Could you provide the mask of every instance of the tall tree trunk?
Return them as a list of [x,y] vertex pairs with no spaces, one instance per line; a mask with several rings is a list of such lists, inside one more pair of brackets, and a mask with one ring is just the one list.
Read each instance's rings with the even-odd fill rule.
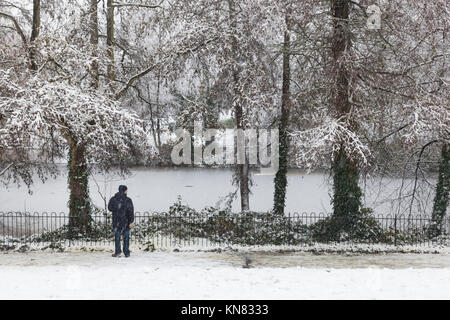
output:
[[430,227],[429,234],[430,237],[434,237],[438,236],[442,234],[442,223],[446,215],[447,209],[449,203],[450,181],[450,149],[448,144],[444,143],[442,150],[441,162],[439,168],[438,179],[433,206],[432,215],[432,223]]
[[86,144],[82,142],[78,142],[75,138],[69,137],[69,172],[68,181],[70,194],[69,203],[69,223],[70,231],[76,233],[89,231],[91,215],[91,207],[88,184],[89,172],[88,166],[86,160]]
[[32,28],[30,40],[29,54],[30,64],[30,68],[35,71],[39,68],[38,67],[36,60],[36,47],[35,40],[38,38],[40,29],[40,0],[33,0],[33,7]]
[[[70,231],[75,233],[80,232],[88,232],[90,227],[91,213],[91,204],[89,196],[89,178],[90,172],[87,164],[86,153],[86,143],[79,141],[69,134],[65,135],[69,145],[68,181],[70,194],[69,197],[69,223]],[[91,65],[91,87],[95,89],[99,88],[99,68],[96,60],[98,56],[98,42],[99,38],[98,25],[98,15],[97,0],[90,0],[89,5],[89,27],[90,43],[92,47],[92,57],[93,61]]]
[[[249,196],[250,192],[249,187],[249,167],[248,160],[245,143],[245,137],[243,137],[244,161],[246,162],[242,164],[237,163],[237,173],[239,182],[239,186],[241,203],[241,210],[242,212],[250,210],[249,201]],[[235,105],[235,111],[234,109],[235,114],[236,128],[239,130],[244,129],[243,122],[243,109],[241,104],[237,103]],[[235,77],[235,83],[237,87],[238,76],[236,72]]]
[[113,0],[107,0],[107,53],[109,60],[107,68],[107,75],[110,82],[110,86],[112,90],[114,90],[115,72],[114,44],[115,41],[114,36],[114,13]]
[[274,180],[275,191],[274,192],[274,213],[284,215],[285,202],[286,198],[287,178],[286,176],[287,172],[287,163],[288,145],[287,130],[289,121],[290,101],[290,35],[287,29],[284,34],[283,55],[283,82],[282,91],[281,112],[281,116],[279,126],[279,167]]
[[151,96],[149,95],[148,107],[149,109],[151,126],[150,126],[151,128],[153,139],[155,145],[159,150],[157,138],[156,127],[153,111],[153,107],[150,101]]
[[98,20],[98,8],[97,6],[98,0],[90,0],[90,23],[89,27],[90,39],[90,43],[92,47],[92,55],[93,61],[91,65],[91,70],[92,74],[91,79],[91,86],[96,89],[99,87],[99,68],[98,63],[96,60],[98,57],[98,45],[99,41]]
[[248,211],[250,210],[249,199],[250,192],[249,185],[249,165],[250,164],[246,163],[244,164],[238,165],[239,175],[240,187],[241,207],[241,211]]
[[157,117],[156,121],[156,125],[157,143],[156,145],[159,151],[161,150],[161,135],[160,137],[161,132],[160,117],[161,116],[160,111],[160,92],[161,78],[161,74],[159,70],[158,72],[158,82],[157,86],[156,105],[156,117]]
[[[332,46],[332,50],[335,82],[334,95],[334,109],[338,118],[346,116],[350,113],[351,109],[349,98],[349,74],[345,64],[343,56],[351,48],[349,25],[349,20],[350,0],[332,0],[333,29]],[[340,148],[334,156],[334,162],[332,166],[334,183],[333,206],[334,215],[343,219],[343,221],[351,221],[353,217],[359,213],[362,193],[358,185],[359,181],[359,173],[357,163],[345,151],[343,145],[343,141]],[[350,127],[349,129],[354,131],[357,125],[349,119]]]
[[[241,203],[241,211],[246,211],[250,210],[249,201],[250,190],[249,187],[249,166],[247,156],[245,156],[245,164],[237,164],[237,172],[239,183]],[[240,101],[239,78],[239,71],[237,65],[231,65],[233,77],[235,99],[238,101],[234,103],[235,122],[237,130],[244,129],[243,116],[243,107]],[[236,36],[236,32],[235,5],[234,0],[228,0],[229,10],[229,16],[231,23],[231,28],[233,33],[232,46],[233,61],[236,63],[238,56],[238,42]],[[245,138],[244,140],[244,150],[245,148]]]
[[334,106],[338,116],[342,116],[350,112],[350,106],[348,93],[349,89],[348,72],[343,60],[343,55],[349,50],[351,45],[350,41],[349,26],[349,0],[332,0],[333,27],[332,48],[332,52],[334,63],[335,80],[334,99]]

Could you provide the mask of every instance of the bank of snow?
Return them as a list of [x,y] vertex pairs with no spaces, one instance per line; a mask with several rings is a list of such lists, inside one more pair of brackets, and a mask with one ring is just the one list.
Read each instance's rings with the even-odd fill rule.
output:
[[248,269],[243,269],[240,259],[230,259],[216,253],[167,253],[163,252],[134,254],[130,259],[122,258],[118,259],[112,258],[106,253],[35,253],[23,254],[12,253],[0,255],[0,299],[66,299],[105,299],[109,298],[120,299],[405,299],[450,299],[450,267],[392,269],[380,268],[373,265],[366,268],[328,268],[327,265],[311,267],[291,267],[283,268],[258,266]]

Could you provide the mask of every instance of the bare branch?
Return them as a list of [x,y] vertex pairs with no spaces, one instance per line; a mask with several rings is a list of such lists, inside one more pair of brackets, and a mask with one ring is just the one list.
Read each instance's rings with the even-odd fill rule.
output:
[[165,1],[164,0],[159,3],[160,4],[154,5],[137,4],[127,3],[113,3],[111,7],[118,7],[116,8],[123,7],[140,7],[153,9],[157,8],[161,8],[161,4]]
[[13,166],[13,163],[9,163],[0,173],[0,177],[1,176],[6,173],[9,169],[10,168]]
[[123,96],[136,80],[144,76],[158,67],[162,65],[170,59],[177,56],[181,56],[198,51],[202,47],[218,39],[216,36],[212,38],[207,40],[199,44],[193,48],[187,48],[180,50],[178,50],[168,54],[164,59],[155,63],[133,76],[127,81],[125,86],[116,94],[116,99],[120,99]]
[[26,49],[28,46],[27,40],[23,31],[17,21],[14,17],[5,13],[0,12],[0,17],[3,17],[12,21],[15,27],[15,29],[20,36],[24,45]]

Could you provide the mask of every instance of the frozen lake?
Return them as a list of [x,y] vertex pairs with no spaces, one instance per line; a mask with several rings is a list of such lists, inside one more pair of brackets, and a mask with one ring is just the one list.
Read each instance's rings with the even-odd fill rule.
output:
[[[101,208],[105,207],[104,197],[108,200],[116,192],[119,185],[124,183],[129,189],[129,195],[133,200],[136,211],[165,211],[181,196],[184,202],[197,209],[216,204],[218,200],[236,189],[232,184],[232,169],[198,168],[137,168],[132,170],[131,175],[125,178],[110,174],[106,175],[96,174],[90,181],[90,193],[94,204]],[[2,196],[0,211],[59,212],[68,212],[67,205],[69,197],[66,175],[62,175],[55,179],[51,179],[43,183],[36,179],[31,196],[25,187],[0,187]],[[313,173],[309,175],[302,171],[296,170],[291,170],[288,175],[287,206],[286,212],[297,213],[309,212],[322,213],[331,211],[330,199],[331,187],[329,175],[325,173]],[[372,207],[376,213],[384,215],[398,213],[398,204],[390,200],[398,198],[399,187],[402,183],[401,179],[389,179],[373,178],[361,184],[365,190],[365,199],[366,205]],[[253,184],[250,205],[252,210],[261,211],[271,210],[272,206],[274,188],[272,175],[258,175],[256,172],[253,176]],[[416,202],[415,206],[420,206],[421,210],[427,210],[432,200],[432,194],[421,194],[421,200]],[[404,184],[406,194],[413,181],[406,180]],[[233,210],[239,211],[239,198],[233,202]]]

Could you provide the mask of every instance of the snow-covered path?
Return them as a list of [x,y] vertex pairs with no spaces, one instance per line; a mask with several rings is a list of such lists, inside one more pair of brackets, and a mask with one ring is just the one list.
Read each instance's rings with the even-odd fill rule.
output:
[[[433,260],[427,268],[402,268],[390,269],[379,267],[386,264],[377,264],[377,258],[373,256],[360,257],[359,260],[367,262],[368,267],[360,267],[364,264],[353,263],[345,268],[342,256],[328,257],[330,261],[342,261],[331,269],[326,256],[315,261],[313,256],[297,257],[304,260],[306,266],[277,267],[265,266],[260,256],[252,257],[256,268],[243,269],[240,254],[196,253],[169,253],[165,252],[145,253],[136,253],[129,259],[113,259],[107,252],[95,253],[55,253],[33,252],[26,254],[11,253],[0,255],[0,299],[7,299],[167,299],[403,299],[450,299],[450,272],[449,257],[445,255],[424,256],[412,255],[403,255],[407,266],[409,261]],[[378,256],[381,261],[387,256]],[[401,257],[392,258],[400,261]]]

